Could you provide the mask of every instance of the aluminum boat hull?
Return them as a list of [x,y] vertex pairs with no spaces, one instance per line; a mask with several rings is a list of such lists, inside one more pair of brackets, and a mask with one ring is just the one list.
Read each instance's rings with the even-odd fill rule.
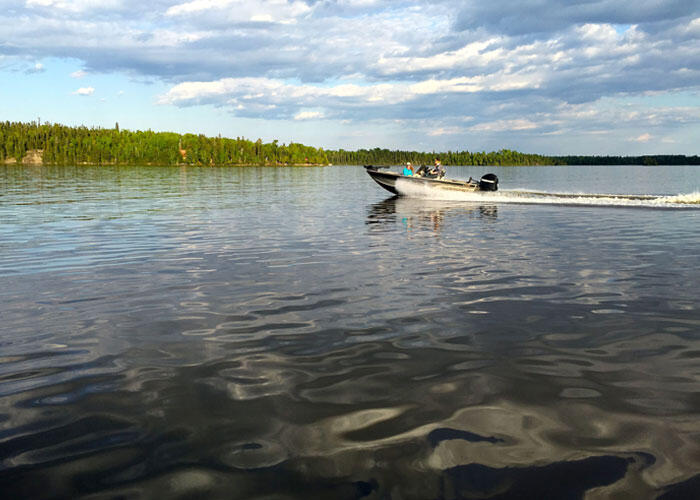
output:
[[495,186],[489,186],[485,189],[482,181],[472,180],[468,181],[464,181],[415,176],[407,176],[394,172],[380,169],[374,166],[365,166],[367,172],[372,179],[383,188],[394,194],[401,195],[396,188],[396,183],[399,179],[418,185],[434,187],[445,190],[466,192],[483,191],[493,191]]

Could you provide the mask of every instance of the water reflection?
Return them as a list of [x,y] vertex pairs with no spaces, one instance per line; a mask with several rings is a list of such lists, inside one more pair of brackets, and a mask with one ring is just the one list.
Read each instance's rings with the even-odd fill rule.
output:
[[[639,497],[691,488],[697,481],[697,424],[691,412],[661,419],[616,407],[615,396],[603,402],[558,400],[546,377],[530,378],[508,359],[492,359],[488,365],[469,365],[466,361],[490,356],[477,350],[403,349],[389,343],[375,342],[353,347],[340,347],[315,356],[241,354],[239,349],[225,349],[206,362],[159,368],[139,361],[156,359],[153,353],[123,352],[119,362],[134,365],[114,377],[93,375],[15,394],[12,400],[16,415],[25,410],[26,421],[12,421],[2,436],[0,482],[4,491],[40,498],[69,496],[77,490],[60,478],[75,477],[82,494],[123,495],[128,493],[225,496],[235,489],[239,496],[281,495],[300,499],[318,494],[341,498],[469,498],[473,497],[580,498],[586,493],[603,499],[627,493]],[[161,345],[166,352],[179,352],[186,346]],[[51,495],[45,495],[39,485],[52,481]],[[96,367],[114,364],[113,360],[97,360]]]
[[466,217],[487,220],[495,220],[498,216],[498,207],[494,204],[480,204],[476,206],[468,203],[459,203],[394,196],[368,206],[366,225],[392,225],[400,221],[402,225],[407,231],[427,229],[439,233],[443,228],[446,217]]

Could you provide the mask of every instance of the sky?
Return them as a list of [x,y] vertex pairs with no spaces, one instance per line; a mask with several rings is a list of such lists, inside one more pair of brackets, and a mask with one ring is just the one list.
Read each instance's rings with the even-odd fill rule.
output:
[[417,1],[389,0],[0,0],[0,120],[49,122],[77,126],[166,131],[301,143],[328,149],[382,148],[425,151],[492,151],[510,149],[528,153],[601,155],[700,154],[700,0],[439,0]]

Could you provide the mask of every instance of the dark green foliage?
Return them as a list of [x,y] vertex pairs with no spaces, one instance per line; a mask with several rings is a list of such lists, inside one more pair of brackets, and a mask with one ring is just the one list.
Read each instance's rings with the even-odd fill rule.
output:
[[430,163],[438,156],[444,165],[504,165],[614,165],[625,164],[648,165],[700,164],[699,156],[663,155],[631,157],[609,156],[545,156],[508,150],[487,153],[463,151],[436,153],[392,150],[376,148],[372,149],[326,151],[297,143],[279,145],[277,140],[267,144],[260,139],[254,142],[240,137],[233,139],[200,135],[163,132],[122,130],[116,123],[114,129],[69,127],[57,124],[30,122],[32,123],[0,122],[0,163],[12,157],[20,163],[30,150],[43,150],[43,163],[56,165],[101,164],[136,165],[296,165],[312,164],[365,165],[396,165],[410,161],[417,165]]
[[696,155],[695,156],[677,155],[646,155],[644,156],[563,156],[551,157],[552,164],[560,165],[647,165],[651,166],[658,165],[700,165],[700,157]]
[[272,165],[295,164],[327,164],[328,160],[323,150],[294,143],[280,145],[275,141],[266,145],[259,139],[255,142],[241,138],[233,139],[218,137],[212,138],[201,135],[146,131],[132,131],[121,129],[117,123],[114,129],[71,127],[55,124],[0,122],[0,162],[14,157],[19,163],[29,150],[43,150],[43,163],[57,165],[100,164],[141,165]]
[[370,164],[381,165],[389,165],[402,164],[409,161],[416,165],[425,164],[432,164],[434,158],[438,157],[444,165],[502,165],[506,166],[523,165],[551,165],[551,160],[545,156],[521,153],[509,150],[503,150],[496,152],[474,152],[464,151],[460,152],[432,153],[404,151],[394,151],[386,149],[375,148],[370,150],[363,149],[356,151],[325,151],[330,162],[335,164],[366,165]]
[[432,164],[434,158],[438,156],[444,165],[484,166],[519,166],[542,165],[700,165],[700,157],[696,156],[672,155],[652,155],[632,157],[614,156],[548,156],[533,154],[527,154],[504,149],[497,152],[471,152],[467,151],[439,153],[433,153],[401,151],[394,151],[386,149],[375,148],[370,150],[363,149],[355,151],[326,151],[326,155],[331,163],[345,165],[393,165],[402,164],[409,161],[415,165],[426,164]]

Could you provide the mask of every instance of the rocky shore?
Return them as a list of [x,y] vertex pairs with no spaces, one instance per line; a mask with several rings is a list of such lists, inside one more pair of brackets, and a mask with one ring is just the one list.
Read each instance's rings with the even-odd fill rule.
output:
[[[32,150],[28,150],[25,155],[19,163],[26,165],[43,165],[43,149],[34,149]],[[5,159],[3,163],[6,164],[18,164],[17,158],[11,157]]]

